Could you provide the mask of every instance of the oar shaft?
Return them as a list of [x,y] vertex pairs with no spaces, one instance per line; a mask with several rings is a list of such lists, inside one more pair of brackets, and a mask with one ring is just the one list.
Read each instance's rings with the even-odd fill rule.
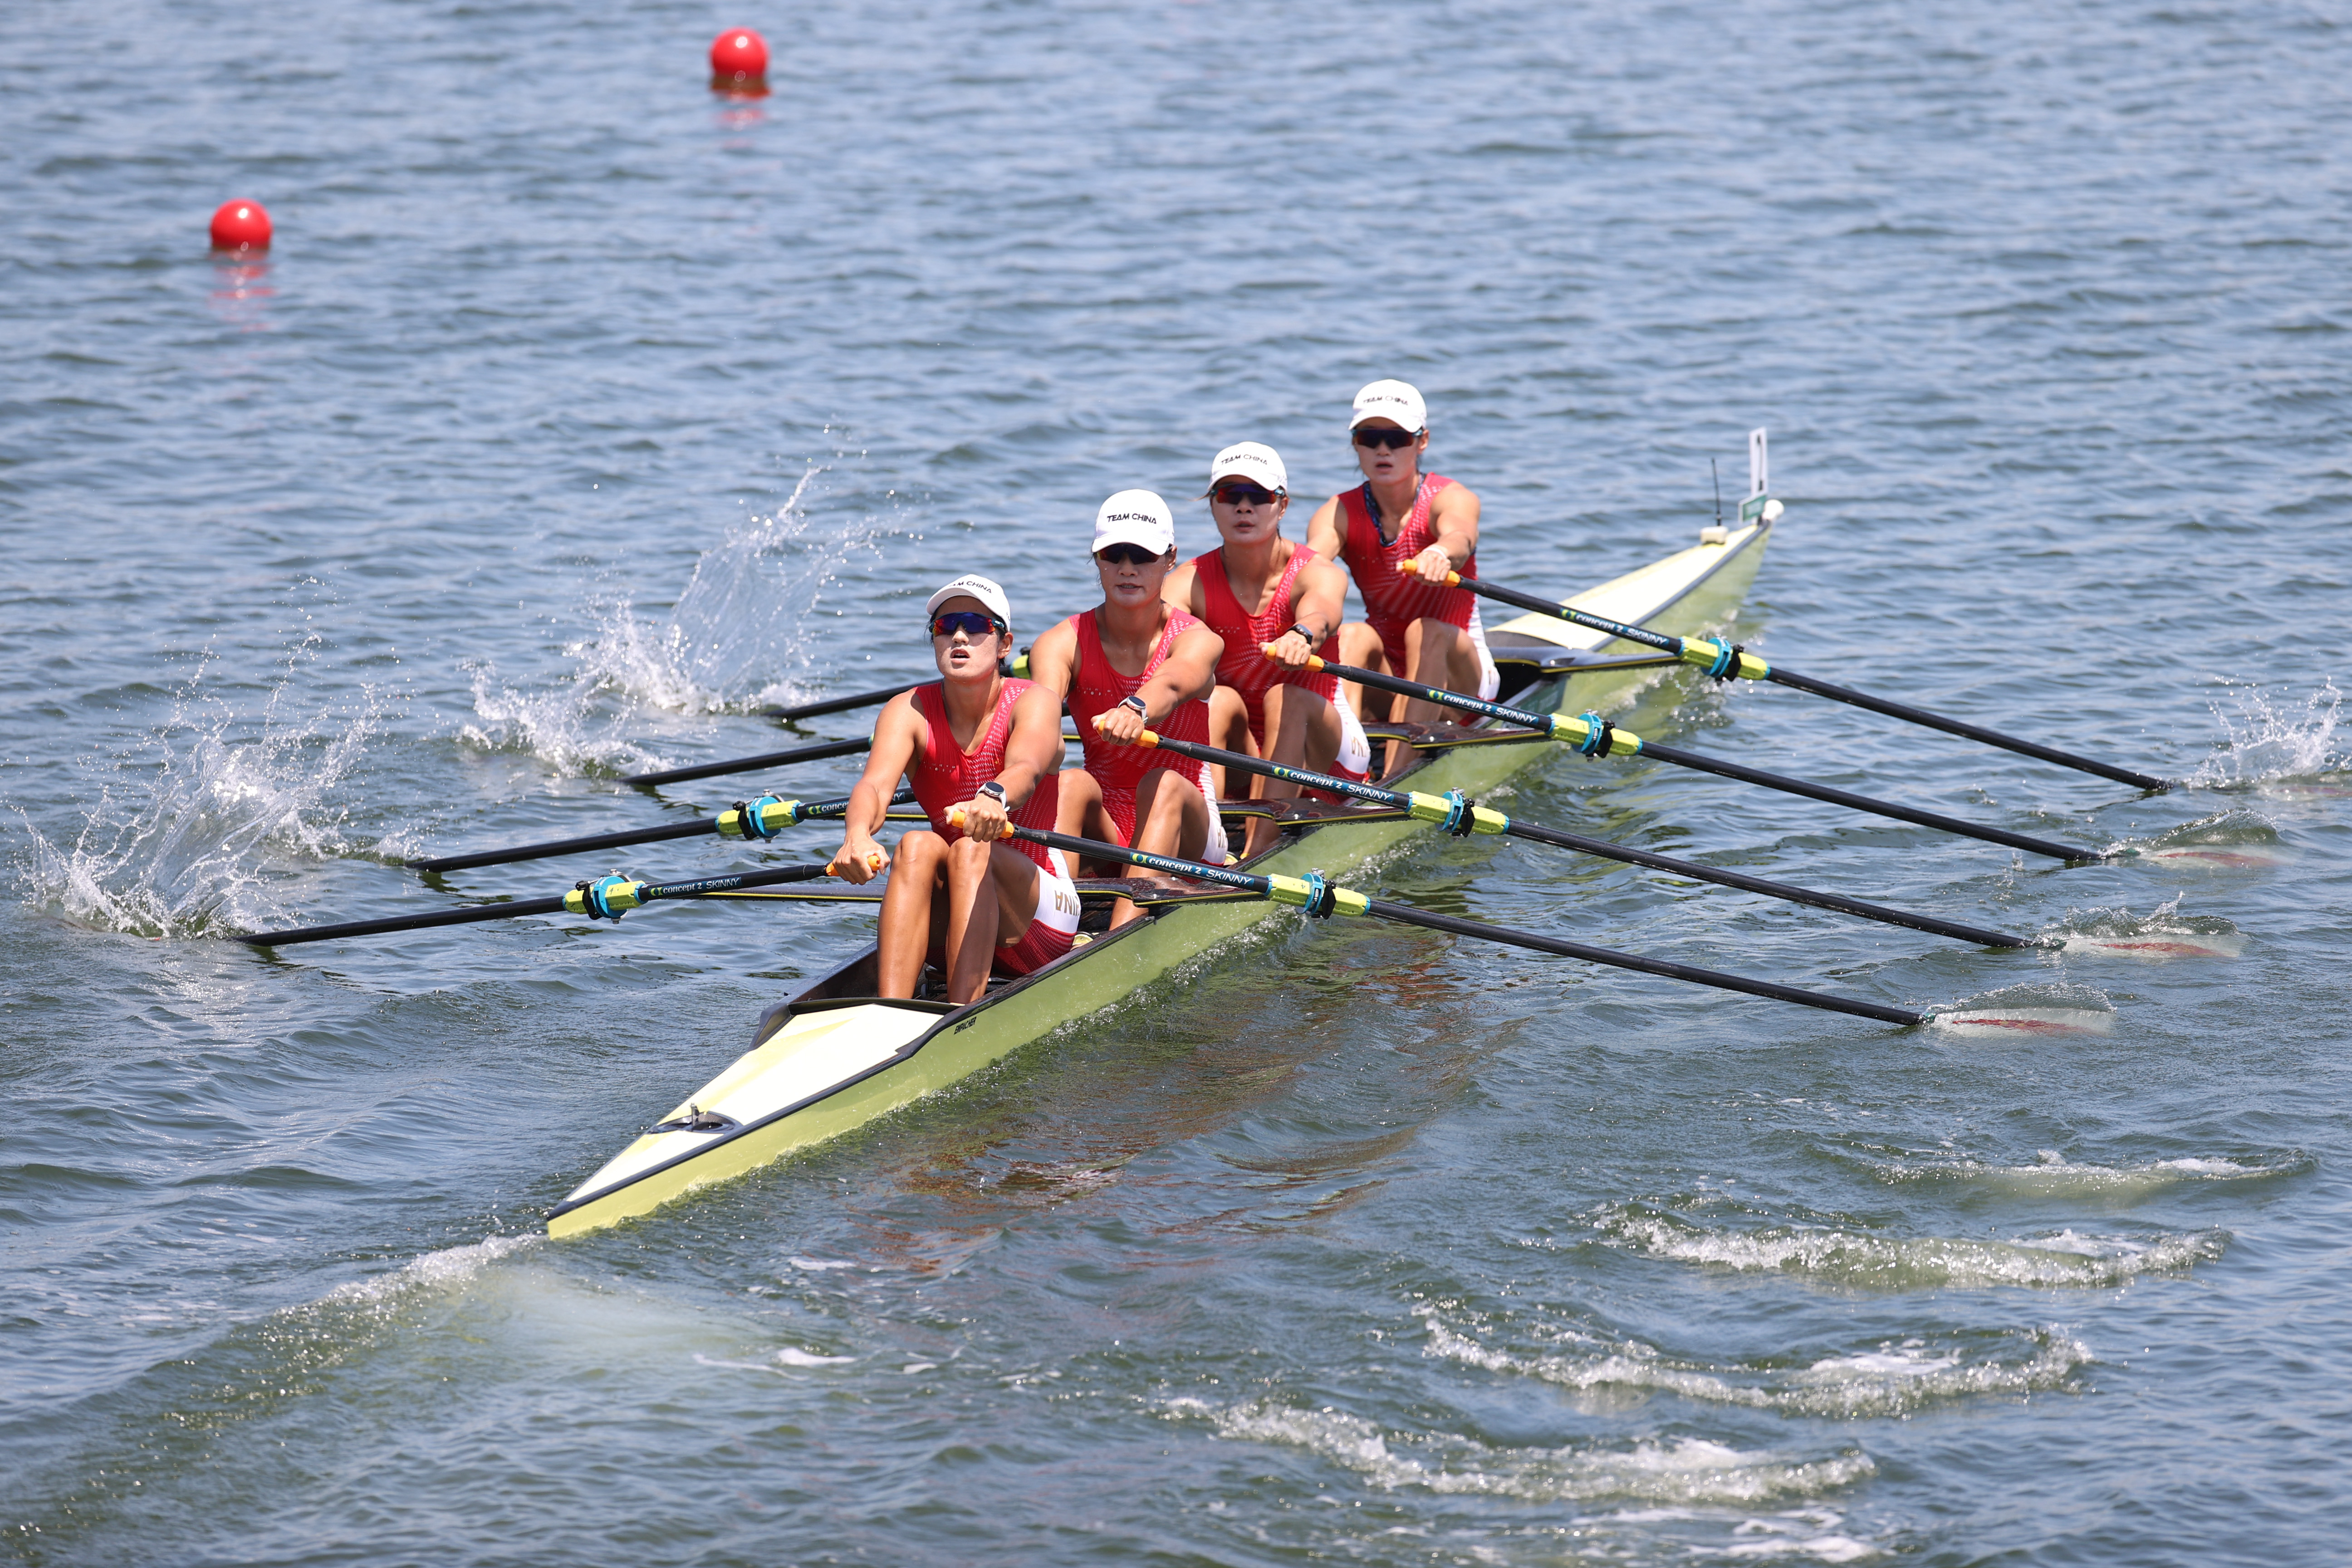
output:
[[870,750],[870,738],[855,738],[681,768],[625,776],[621,782],[639,785],[660,785],[859,753]]
[[[1796,689],[2148,791],[2164,792],[2173,787],[2170,782],[2011,735],[1756,661],[1752,658],[1738,671],[1753,677],[1761,665],[1763,679]],[[1482,580],[1454,574],[1450,581],[1471,593],[1664,651],[1694,662],[1694,648],[1682,638],[1628,625]]]
[[[1591,946],[1423,910],[1333,888],[1324,906],[1327,911],[1364,914],[1394,921],[1861,1017],[1906,1026],[1926,1023],[1926,1015]],[[1010,829],[1012,836],[1092,858],[1120,862],[1297,901],[1307,892],[1299,879],[1284,878],[1278,894],[1273,879],[1014,825]],[[1308,879],[1320,888],[1319,872]]]
[[[1499,821],[1500,832],[1515,837],[1843,913],[1985,946],[2018,949],[2034,944],[2022,937],[1780,882],[1511,818],[1497,813],[1473,812],[1471,819],[1486,818],[1473,832],[1492,832]],[[1411,795],[1147,731],[1145,744],[1203,762],[1279,779],[1381,806],[1413,812],[1416,802]]]
[[2097,852],[1869,797],[1644,740],[1639,753],[1677,765],[1948,833],[2069,862],[2099,859]]
[[[297,928],[276,932],[243,934],[234,940],[255,947],[278,947],[319,941],[373,935],[567,911],[567,896],[559,896],[375,920]],[[661,884],[638,884],[635,893],[639,905],[663,899],[690,898],[708,893],[813,880],[830,874],[830,864],[811,864]]]
[[688,823],[578,837],[517,847],[499,848],[461,855],[407,860],[403,864],[409,868],[432,873],[450,871],[705,836],[718,832],[715,818]]
[[1370,901],[1370,914],[1391,921],[1704,985],[1896,1025],[1917,1026],[1927,1020],[1919,1013],[1683,964],[1631,954],[1374,900]]
[[[2096,860],[2097,852],[1895,804],[1738,764],[1642,739],[1626,753],[1651,756],[1660,761],[1799,795],[2065,861]],[[1318,659],[1315,667],[1347,679],[1415,697],[1441,705],[1556,733],[1555,718],[1351,667]]]
[[792,706],[767,706],[757,710],[759,716],[786,722],[856,710],[886,702],[908,689],[908,685],[903,683],[869,691]]
[[1764,678],[1774,683],[2079,771],[2150,792],[2166,792],[2174,787],[2169,781],[2129,770],[1802,675],[1774,666]]

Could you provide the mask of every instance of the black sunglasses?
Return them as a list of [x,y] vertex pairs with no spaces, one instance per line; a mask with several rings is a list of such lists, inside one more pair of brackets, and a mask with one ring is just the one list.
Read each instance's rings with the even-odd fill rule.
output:
[[1394,429],[1359,427],[1351,433],[1355,446],[1367,448],[1400,449],[1416,442],[1421,433]]
[[931,634],[935,637],[951,637],[960,631],[975,639],[1003,629],[993,616],[979,612],[944,612],[932,617],[930,624]]
[[1139,544],[1123,542],[1114,543],[1096,552],[1097,560],[1107,564],[1125,564],[1142,566],[1161,559],[1159,554]]
[[1272,505],[1280,492],[1268,490],[1254,483],[1244,481],[1218,485],[1213,489],[1212,495],[1216,501],[1228,505],[1248,504],[1261,507]]

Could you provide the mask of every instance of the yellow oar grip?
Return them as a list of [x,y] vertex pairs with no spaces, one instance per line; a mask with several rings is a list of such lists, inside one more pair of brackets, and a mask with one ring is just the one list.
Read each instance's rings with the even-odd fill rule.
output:
[[1136,743],[1146,748],[1157,748],[1160,738],[1154,732],[1147,729],[1140,732]]
[[[1310,653],[1304,667],[1311,670],[1319,672],[1326,668],[1325,660],[1318,656]],[[1274,644],[1261,644],[1261,653],[1269,659],[1273,658],[1272,650]]]
[[[1396,562],[1396,570],[1400,575],[1413,574],[1418,570],[1412,559]],[[1458,572],[1449,571],[1446,576],[1446,582],[1448,585],[1459,586],[1462,582],[1462,577]]]

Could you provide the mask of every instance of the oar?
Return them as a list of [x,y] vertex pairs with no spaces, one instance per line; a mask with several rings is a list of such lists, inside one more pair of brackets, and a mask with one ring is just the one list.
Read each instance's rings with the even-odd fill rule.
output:
[[[1681,637],[1620,622],[1479,579],[1449,573],[1448,582],[1479,595],[1569,621],[1573,624],[1673,654],[1718,678],[1766,680],[2152,792],[2168,792],[2173,783],[1778,668],[1753,654],[1718,639]],[[1412,563],[1399,563],[1400,572],[1412,571]]]
[[656,785],[684,782],[736,773],[752,771],[863,752],[870,749],[870,738],[857,738],[822,743],[748,757],[663,771],[624,776],[621,782],[639,785]]
[[1518,820],[1465,799],[1458,790],[1444,795],[1399,792],[1263,760],[1231,751],[1166,737],[1146,730],[1139,743],[1191,758],[1292,783],[1408,813],[1415,818],[1434,823],[1457,835],[1505,835],[1583,853],[1927,932],[1979,946],[2022,949],[2053,944],[1771,880]]
[[1576,717],[1536,713],[1309,656],[1308,668],[1330,672],[1341,679],[1527,727],[1570,745],[1585,755],[1645,755],[1674,764],[2069,862],[2105,858],[2097,852],[1886,802],[1648,741],[1592,713]]
[[281,931],[238,935],[237,941],[258,948],[502,920],[530,915],[564,913],[617,921],[625,911],[659,900],[690,898],[708,893],[811,880],[829,875],[829,864],[818,864],[663,884],[630,880],[617,874],[579,883],[562,896],[498,903],[377,920],[296,928]]
[[1326,883],[1318,872],[1304,878],[1257,875],[1126,848],[1075,837],[1009,825],[1012,836],[1092,858],[1120,862],[1252,892],[1275,901],[1300,907],[1318,918],[1336,913],[1379,919],[1897,1025],[1916,1026],[1931,1021],[1925,1014],[1605,949],[1396,904]]
[[903,683],[874,690],[793,706],[766,706],[755,710],[758,716],[788,722],[877,705],[886,702],[908,689],[908,684]]
[[[443,872],[712,835],[736,839],[771,839],[786,827],[806,821],[841,816],[847,808],[849,797],[807,802],[768,795],[749,803],[740,802],[712,819],[437,858],[404,860],[404,867],[425,872]],[[911,790],[901,789],[890,804],[903,805],[915,799]]]

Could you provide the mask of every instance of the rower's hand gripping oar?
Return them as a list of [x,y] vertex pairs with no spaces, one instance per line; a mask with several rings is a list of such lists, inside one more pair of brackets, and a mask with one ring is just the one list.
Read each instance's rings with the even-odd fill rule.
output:
[[1420,910],[1328,884],[1318,871],[1302,878],[1260,875],[1125,848],[1115,845],[1008,824],[1008,836],[1091,858],[1118,862],[1252,892],[1274,901],[1299,907],[1318,919],[1336,914],[1375,918],[1888,1023],[1914,1026],[1932,1022],[1929,1015],[1610,950]]
[[1931,933],[1976,945],[2006,948],[2044,946],[2050,943],[1771,880],[1525,822],[1465,799],[1458,790],[1444,795],[1399,792],[1263,760],[1231,751],[1162,736],[1147,729],[1139,741],[1141,745],[1395,809],[1457,835],[1506,835],[1607,858]]
[[1670,763],[2068,862],[2104,859],[2098,852],[1857,795],[1645,740],[1592,713],[1574,717],[1537,713],[1310,656],[1307,667],[1365,685],[1526,727],[1567,743],[1586,756],[1642,754]]
[[[404,867],[425,872],[443,872],[712,835],[738,840],[768,840],[798,823],[842,816],[848,806],[848,796],[809,802],[767,795],[751,802],[740,802],[716,817],[680,824],[452,856],[406,860]],[[892,799],[893,805],[909,804],[915,798],[911,790],[901,789]]]
[[[1765,680],[2152,792],[2167,792],[2175,786],[2167,781],[1775,667],[1750,652],[1719,639],[1675,637],[1623,623],[1475,578],[1450,572],[1446,582],[1477,595],[1669,653],[1718,679]],[[1412,571],[1412,562],[1398,563],[1400,572]]]
[[658,884],[629,879],[617,873],[592,880],[583,880],[561,896],[433,911],[422,914],[239,935],[235,940],[255,947],[276,947],[305,942],[496,921],[541,914],[572,913],[595,920],[619,920],[625,911],[661,900],[690,899],[700,895],[813,880],[829,875],[829,866],[819,864]]

